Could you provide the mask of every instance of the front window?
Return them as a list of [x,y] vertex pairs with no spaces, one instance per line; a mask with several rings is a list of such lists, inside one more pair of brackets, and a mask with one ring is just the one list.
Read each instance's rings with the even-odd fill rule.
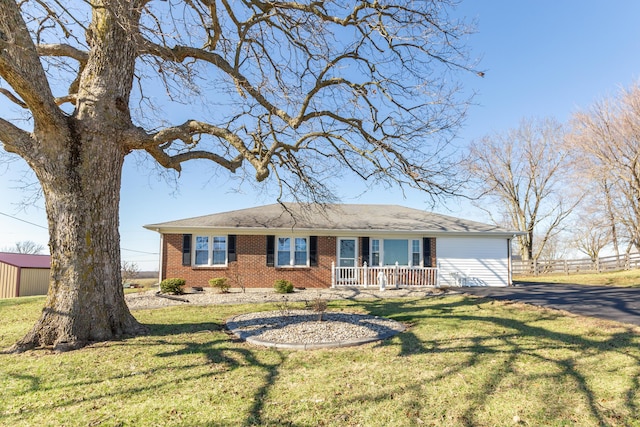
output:
[[226,265],[226,252],[227,254],[226,237],[224,236],[217,236],[213,238],[213,265]]
[[370,256],[371,266],[392,266],[396,264],[403,266],[420,266],[422,254],[421,241],[418,239],[370,239]]
[[371,242],[371,265],[374,266],[378,266],[380,263],[380,240],[376,239],[372,239]]
[[277,258],[279,266],[283,266],[290,265],[291,239],[289,238],[278,238],[278,253]]
[[277,266],[285,267],[286,266],[309,266],[308,237],[278,237],[277,242]]
[[227,236],[195,236],[195,257],[194,264],[198,266],[225,266],[227,263]]
[[420,240],[412,240],[412,266],[419,266],[420,264],[421,257],[420,244]]
[[307,265],[307,238],[295,238],[295,242],[294,265]]
[[384,252],[384,265],[394,265],[397,263],[400,265],[408,265],[408,240],[404,239],[385,239],[383,248]]
[[195,255],[195,265],[209,265],[209,236],[196,236]]

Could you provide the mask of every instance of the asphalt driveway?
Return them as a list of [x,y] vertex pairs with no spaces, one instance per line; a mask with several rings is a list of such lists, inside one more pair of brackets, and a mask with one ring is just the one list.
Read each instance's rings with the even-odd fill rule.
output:
[[519,283],[515,286],[506,288],[484,287],[472,287],[464,288],[465,293],[500,300],[508,300],[521,302],[549,308],[559,309],[581,315],[589,316],[637,325],[640,325],[640,288],[622,288],[598,286],[588,286],[564,284],[535,283]]

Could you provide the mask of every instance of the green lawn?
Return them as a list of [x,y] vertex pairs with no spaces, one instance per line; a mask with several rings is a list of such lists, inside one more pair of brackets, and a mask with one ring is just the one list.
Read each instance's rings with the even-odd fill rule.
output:
[[[101,344],[65,354],[36,351],[20,355],[0,355],[0,425],[15,426],[264,426],[514,426],[640,426],[640,329],[627,325],[579,317],[519,304],[495,302],[463,296],[443,296],[426,299],[404,299],[330,303],[331,310],[346,309],[390,317],[410,326],[408,330],[384,342],[337,350],[291,351],[258,348],[233,339],[223,329],[224,319],[238,313],[275,308],[269,304],[170,308],[134,312],[137,318],[152,328],[148,336]],[[25,333],[38,316],[43,298],[0,300],[0,346],[6,348]]]
[[531,282],[561,283],[590,285],[600,285],[622,287],[640,287],[640,269],[629,270],[601,273],[572,274],[568,275],[559,273],[546,275],[534,276],[514,276],[514,281]]

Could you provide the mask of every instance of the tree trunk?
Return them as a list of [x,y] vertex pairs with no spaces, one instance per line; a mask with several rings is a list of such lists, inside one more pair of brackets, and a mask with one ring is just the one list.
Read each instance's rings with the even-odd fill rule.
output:
[[[43,187],[50,234],[51,272],[48,296],[40,318],[31,331],[9,350],[19,352],[37,347],[51,346],[59,352],[79,348],[89,343],[145,333],[146,329],[131,314],[125,302],[123,287],[121,282],[120,243],[118,224],[120,186],[124,153],[112,136],[102,136],[85,132],[83,136],[64,145],[68,148],[66,161],[44,163],[44,167],[34,168]],[[76,162],[69,168],[67,161]]]
[[[43,346],[62,351],[78,348],[89,343],[144,333],[146,329],[131,314],[126,304],[121,279],[119,224],[119,204],[122,169],[125,155],[130,151],[126,134],[133,126],[128,106],[137,55],[136,43],[129,30],[136,28],[140,15],[139,2],[123,0],[97,0],[92,5],[92,20],[87,30],[87,43],[90,49],[80,73],[73,115],[62,114],[53,103],[33,109],[34,127],[30,142],[14,147],[29,164],[42,186],[48,219],[51,272],[48,296],[40,318],[30,332],[9,350],[16,352]],[[25,92],[36,99],[31,104],[38,105],[38,94]],[[26,35],[26,25],[22,21],[22,33]],[[15,55],[28,52],[17,49]],[[22,84],[23,80],[16,78],[16,82]],[[42,77],[36,73],[34,79]],[[47,89],[46,81],[41,85]]]

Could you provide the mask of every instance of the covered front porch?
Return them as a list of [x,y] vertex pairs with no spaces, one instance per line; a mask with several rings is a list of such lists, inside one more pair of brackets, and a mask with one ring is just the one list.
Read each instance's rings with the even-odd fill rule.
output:
[[391,288],[436,287],[439,285],[439,269],[434,267],[425,267],[401,266],[397,264],[393,266],[375,266],[369,267],[366,262],[360,267],[339,267],[332,263],[331,288],[342,287],[379,287],[380,289]]

